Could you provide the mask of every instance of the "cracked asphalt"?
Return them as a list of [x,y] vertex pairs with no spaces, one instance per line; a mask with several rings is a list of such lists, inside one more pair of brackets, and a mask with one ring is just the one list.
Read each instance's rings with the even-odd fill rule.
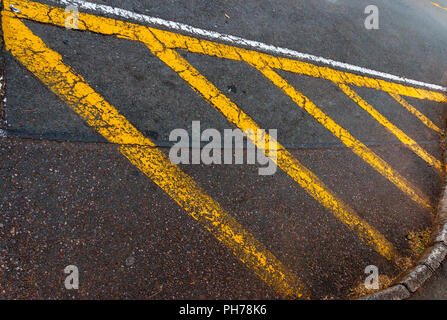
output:
[[[279,299],[283,297],[246,267],[233,253],[195,220],[164,191],[121,154],[116,146],[100,135],[21,63],[2,43],[2,92],[7,101],[1,104],[0,143],[0,299]],[[429,83],[447,86],[447,11],[424,0],[375,1],[379,10],[380,30],[368,30],[364,27],[366,0],[336,0],[290,1],[286,0],[209,1],[94,0],[94,2],[258,41]],[[314,299],[350,299],[366,277],[365,266],[376,265],[380,273],[391,279],[397,277],[403,270],[364,243],[281,169],[271,176],[258,176],[258,165],[178,165],[188,175],[300,279]],[[278,141],[344,202],[384,236],[409,263],[417,258],[409,238],[410,234],[430,229],[434,210],[420,206],[343,144],[339,139],[256,70],[245,63],[179,50],[179,54],[264,129],[278,129]],[[192,121],[200,120],[202,129],[215,128],[220,132],[234,126],[143,44],[129,40],[24,20],[24,25],[62,57],[64,62],[79,74],[145,136],[151,139],[165,154],[169,154],[169,135],[175,128],[191,131]],[[280,70],[278,74],[299,90],[324,112],[425,194],[431,207],[436,207],[444,176],[406,146],[329,81]],[[436,159],[443,160],[442,136],[425,125],[385,92],[356,86],[356,92]],[[407,101],[444,132],[446,125],[445,103],[406,97]],[[76,264],[80,273],[79,291],[64,288],[64,267]],[[437,0],[446,9],[447,1]],[[39,1],[44,4],[55,5],[52,1]]]

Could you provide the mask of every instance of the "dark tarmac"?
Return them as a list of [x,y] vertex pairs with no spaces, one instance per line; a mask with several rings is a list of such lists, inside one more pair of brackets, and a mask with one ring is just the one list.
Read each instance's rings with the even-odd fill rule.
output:
[[[107,142],[3,48],[6,82],[6,102],[0,126],[7,136],[0,139],[0,299],[278,299],[282,297],[247,268],[221,243],[192,218],[161,189],[120,154],[118,147]],[[380,30],[367,30],[364,26],[366,0],[267,1],[258,0],[214,2],[204,1],[94,0],[100,3],[295,50],[425,82],[447,86],[447,12],[425,0],[374,1],[380,11]],[[403,271],[365,244],[281,170],[270,176],[258,176],[258,165],[180,165],[200,186],[285,265],[294,272],[309,290],[313,299],[346,299],[363,282],[365,266],[376,265],[381,274],[393,278]],[[415,258],[407,236],[431,227],[434,211],[420,206],[346,147],[325,128],[258,72],[246,64],[182,51],[181,55],[258,123],[261,128],[278,129],[278,140],[337,195],[391,242],[402,256]],[[140,131],[169,153],[169,133],[180,127],[190,132],[192,120],[200,120],[203,129],[212,128],[222,131],[233,126],[142,44],[126,40],[26,21],[26,25],[47,44]],[[444,178],[327,80],[279,71],[281,75],[339,124],[367,146],[428,196],[432,207],[436,207]],[[355,87],[357,93],[437,159],[444,159],[440,135],[423,124],[385,92]],[[446,104],[406,97],[409,102],[445,132]],[[80,270],[80,290],[65,290],[63,268],[75,264]],[[447,8],[447,1],[437,2]]]

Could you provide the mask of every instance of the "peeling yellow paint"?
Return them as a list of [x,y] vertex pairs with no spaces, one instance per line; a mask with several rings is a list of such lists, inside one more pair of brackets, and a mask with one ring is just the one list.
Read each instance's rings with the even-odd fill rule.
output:
[[[156,183],[219,240],[232,250],[235,255],[268,284],[286,295],[300,297],[306,296],[306,289],[287,268],[283,265],[198,186],[192,179],[171,163],[163,153],[159,151],[151,140],[143,136],[122,116],[69,67],[63,64],[61,56],[49,48],[15,17],[64,27],[67,14],[64,9],[33,2],[18,0],[4,0],[5,10],[9,10],[9,4],[13,3],[21,12],[3,12],[5,40],[7,49],[64,101],[70,104],[76,112],[109,141],[120,145],[120,151],[135,165]],[[430,206],[425,195],[379,157],[315,106],[310,100],[292,87],[272,69],[278,69],[333,81],[350,97],[421,157],[435,168],[440,168],[440,162],[430,155],[396,127],[391,124],[353,91],[348,85],[353,85],[381,90],[396,96],[405,96],[441,102],[447,101],[445,94],[344,72],[291,59],[273,56],[258,52],[125,22],[79,12],[79,29],[142,42],[159,58],[170,67],[217,110],[236,126],[246,132],[259,129],[258,125],[184,59],[173,49],[182,49],[197,53],[246,62],[255,67],[344,143],[349,148],[416,202],[426,207]],[[286,173],[357,236],[384,257],[398,263],[400,257],[390,242],[356,213],[352,208],[342,201],[315,175],[305,167],[277,142],[278,150],[269,150],[253,135],[249,135],[253,142],[269,156],[274,152],[276,156],[270,158]],[[273,139],[266,134],[266,139]]]
[[381,114],[372,106],[362,98],[353,90],[348,86],[342,83],[336,83],[341,90],[350,98],[363,109],[367,112],[377,121],[383,126],[406,146],[417,155],[431,166],[437,169],[441,174],[443,171],[443,164],[438,160],[421,147],[420,147],[418,143],[412,139],[401,130],[393,124],[386,118]]
[[[311,76],[330,80],[337,84],[351,83],[357,85],[386,91],[392,94],[401,94],[422,99],[429,99],[437,101],[447,101],[446,96],[441,93],[403,86],[402,85],[355,75],[290,59],[274,57],[254,51],[189,37],[174,33],[116,20],[80,13],[79,20],[79,29],[112,35],[142,42],[152,47],[153,52],[161,52],[166,48],[181,48],[192,52],[216,56],[229,59],[244,61],[254,66],[262,66],[300,73]],[[349,143],[348,147],[417,203],[426,207],[430,206],[425,195],[386,163],[346,131],[333,121],[329,124],[326,120],[331,120],[327,115],[321,116],[312,111],[316,108],[303,108],[312,115],[330,131],[338,137],[344,144]],[[63,26],[67,15],[64,10],[38,3],[18,1],[13,1],[20,10],[17,16],[55,25]],[[442,166],[436,159],[411,140],[411,149],[415,151],[439,171]],[[211,93],[204,92],[208,88],[203,88],[201,93],[207,100],[211,99]],[[188,81],[194,89],[194,82],[198,80],[193,75]],[[177,74],[183,71],[181,66],[177,66]],[[400,140],[409,145],[410,140],[406,139]],[[158,41],[155,45],[151,39],[155,37]],[[393,134],[401,130],[392,128]],[[405,135],[398,133],[396,137],[401,138]],[[227,119],[233,123],[235,119]],[[174,51],[169,51],[172,56]]]
[[433,2],[432,3],[432,4],[442,9],[447,11],[447,8],[443,7],[437,3]]
[[430,207],[428,197],[421,192],[418,188],[411,183],[365,145],[354,137],[346,130],[328,116],[311,101],[305,96],[293,87],[273,70],[267,66],[261,64],[255,66],[259,71],[286,94],[299,106],[305,110],[334,135],[342,141],[346,146],[378,172],[411,198],[415,202],[424,207]]
[[[104,34],[117,35],[124,38],[141,41],[147,45],[151,51],[175,71],[220,112],[224,114],[228,120],[244,131],[250,131],[254,132],[259,128],[255,122],[209,82],[174,50],[170,49],[168,43],[159,40],[162,31],[120,21],[80,13],[79,20],[79,28]],[[321,180],[305,167],[277,142],[278,148],[276,157],[270,158],[312,196],[366,243],[387,259],[392,260],[398,257],[393,245],[382,235],[365,221],[359,217],[355,211],[335,196],[324,184]],[[66,13],[62,9],[51,7],[38,3],[15,1],[16,5],[21,11],[15,15],[33,20],[63,26],[65,21]],[[249,136],[257,146],[268,154],[273,150],[265,150],[263,145],[259,143],[253,136]],[[256,61],[256,57],[261,60],[261,56],[254,56],[252,61]],[[266,140],[272,139],[266,134]],[[237,53],[240,60],[242,57]]]
[[86,122],[109,141],[120,145],[119,150],[127,159],[142,171],[207,230],[212,234],[252,271],[277,291],[287,297],[296,298],[308,298],[309,294],[307,289],[292,272],[247,231],[215,201],[205,193],[195,181],[170,162],[168,157],[158,149],[152,141],[145,137],[116,110],[88,85],[82,77],[74,72],[72,68],[64,64],[60,55],[49,48],[20,21],[7,12],[2,11],[2,22],[6,49],[47,86],[63,101],[70,105]]
[[399,103],[406,109],[415,116],[426,126],[436,132],[442,135],[444,134],[442,130],[436,125],[427,117],[418,110],[413,106],[410,104],[403,98],[400,95],[392,93],[388,94]]
[[[327,209],[361,239],[390,261],[398,257],[392,244],[382,235],[364,220],[359,217],[357,213],[334,194],[320,179],[304,166],[277,141],[266,133],[264,138],[278,147],[273,158],[270,153],[274,150],[267,150],[262,142],[255,139],[253,135],[247,135],[259,149],[264,150],[266,155],[273,161],[316,200]],[[245,132],[256,132],[261,129],[249,116],[221,92],[175,51],[166,47],[154,35],[153,38],[147,37],[144,42],[154,54],[171,68],[218,111],[222,113],[230,122]],[[426,205],[421,198],[416,198]]]
[[[380,90],[400,95],[440,102],[447,102],[447,97],[444,93],[422,89],[373,78],[340,71],[327,67],[323,67],[301,61],[275,56],[220,43],[195,38],[171,32],[122,21],[92,15],[84,13],[79,13],[79,29],[138,41],[145,42],[150,32],[169,49],[183,49],[191,52],[240,61],[245,61],[251,64],[255,64],[261,60],[267,63],[270,68],[282,70],[328,80],[338,83],[343,83]],[[7,10],[12,2],[20,11],[14,15],[18,17],[64,27],[66,17],[71,13],[66,13],[64,9],[33,2],[18,0],[4,0],[4,5]],[[245,53],[244,59],[240,56]]]

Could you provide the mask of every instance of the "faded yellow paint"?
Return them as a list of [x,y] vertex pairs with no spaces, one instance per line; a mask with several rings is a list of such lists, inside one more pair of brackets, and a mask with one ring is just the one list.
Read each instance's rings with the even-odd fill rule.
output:
[[[292,87],[272,69],[279,69],[333,81],[351,98],[414,152],[432,166],[442,171],[442,164],[379,113],[347,85],[354,85],[386,91],[427,126],[440,133],[441,129],[404,100],[401,95],[441,102],[447,101],[445,94],[357,75],[286,58],[280,58],[250,50],[190,37],[170,32],[116,20],[80,13],[78,29],[116,36],[145,43],[151,51],[173,69],[231,122],[245,131],[258,128],[257,124],[211,84],[173,49],[183,49],[191,52],[246,62],[255,67],[293,99],[300,106],[326,127],[354,152],[418,203],[429,207],[427,197],[423,194],[389,165],[320,110],[306,97]],[[304,167],[286,150],[280,144],[275,162],[310,194],[367,243],[388,259],[395,257],[392,246],[386,239],[364,221],[350,208],[339,200],[314,174]],[[21,11],[13,15],[26,19],[63,26],[65,22],[66,14],[62,8],[51,7],[43,4],[24,1],[12,1]],[[139,135],[128,128],[117,135],[113,135],[114,143],[147,146],[154,146],[150,140]],[[109,127],[108,125],[95,127],[101,134],[114,129]],[[85,97],[81,102],[94,103],[96,96],[92,94]],[[116,117],[106,113],[103,117],[104,121],[116,121]],[[243,236],[234,236],[232,242],[242,244]],[[83,114],[84,110],[76,110],[89,121],[89,117]],[[263,148],[256,140],[255,136],[251,136],[257,146]],[[76,83],[75,87],[81,86],[80,91],[85,84]],[[10,1],[5,0],[5,5],[8,9]],[[266,259],[259,257],[260,261],[264,263]],[[265,149],[266,154],[273,151]]]
[[[353,75],[328,68],[321,67],[298,61],[283,58],[279,58],[253,51],[185,36],[129,23],[81,13],[79,17],[79,29],[87,30],[104,34],[116,35],[126,38],[143,42],[151,46],[155,46],[151,40],[154,36],[159,41],[154,51],[162,51],[166,48],[182,48],[193,52],[211,55],[234,60],[244,61],[254,66],[264,66],[301,73],[316,77],[321,77],[333,81],[341,81],[378,89],[389,90],[390,93],[399,92],[420,98],[446,99],[442,94],[385,82],[375,79]],[[429,206],[426,196],[391,167],[345,130],[340,131],[340,127],[326,115],[317,114],[312,110],[320,110],[314,106],[309,108],[304,108],[346,145],[370,165],[418,203],[424,206]],[[21,11],[18,16],[38,21],[63,26],[67,14],[62,9],[50,7],[39,3],[13,1]],[[204,99],[209,99],[211,93],[203,91]],[[190,77],[189,83],[196,81],[196,77]],[[228,121],[235,122],[230,117]],[[326,119],[331,120],[329,125]],[[183,70],[175,70],[179,73]]]
[[80,75],[76,74],[71,67],[64,64],[60,55],[49,48],[41,39],[36,36],[19,20],[13,17],[11,13],[2,11],[2,24],[6,49],[19,61],[48,87],[63,101],[69,105],[91,126],[110,142],[120,145],[119,150],[132,163],[136,166],[221,242],[239,259],[251,270],[270,286],[285,296],[295,298],[308,298],[308,291],[295,275],[246,230],[199,186],[194,180],[170,162],[168,157],[156,147],[152,141],[145,137],[100,95],[93,90]]
[[283,57],[277,57],[255,51],[195,38],[161,30],[151,29],[158,39],[164,43],[170,48],[184,49],[190,52],[207,55],[239,61],[245,61],[251,64],[256,64],[263,60],[270,68],[282,70],[328,80],[335,82],[341,82],[361,87],[365,87],[420,99],[426,99],[438,102],[447,102],[447,96],[443,93],[417,88],[370,77],[357,75],[352,73],[337,70]]
[[414,201],[424,207],[430,207],[428,198],[415,186],[410,183],[406,178],[401,175],[365,145],[354,137],[346,130],[328,116],[303,94],[290,85],[287,81],[266,65],[259,64],[254,66],[266,77],[286,94],[299,106],[305,110],[334,135],[342,141],[346,146],[378,172],[385,177],[403,192],[409,196]]
[[431,166],[437,169],[441,174],[443,171],[443,164],[438,160],[417,144],[417,142],[412,139],[401,130],[393,124],[385,117],[380,113],[348,86],[342,83],[336,83],[343,92],[363,109],[367,112],[377,121],[405,145],[417,155]]
[[[255,122],[209,82],[174,50],[170,49],[169,43],[159,41],[160,36],[166,35],[165,31],[158,30],[124,22],[80,13],[79,20],[79,29],[87,30],[104,34],[117,35],[124,38],[141,41],[147,45],[151,51],[174,70],[198,92],[218,110],[224,114],[230,122],[245,131],[260,129]],[[278,143],[278,150],[275,150],[276,157],[271,157],[279,167],[287,173],[313,197],[331,212],[351,230],[355,232],[362,240],[388,259],[392,260],[398,257],[391,243],[386,240],[384,236],[357,215],[355,211],[339,199],[310,171],[306,168]],[[17,7],[21,10],[17,16],[51,24],[64,25],[66,14],[62,9],[49,7],[44,4],[15,1]],[[235,53],[242,61],[241,54],[245,52],[244,57],[248,56],[252,63],[266,56],[272,59],[278,59],[271,56],[263,55],[253,51],[246,50]],[[264,150],[264,145],[259,144],[254,136],[249,136],[257,146],[265,151],[267,155],[271,155],[272,150]],[[232,46],[234,50],[243,50]],[[190,38],[191,41],[197,41],[197,39]],[[267,140],[272,138],[267,135]]]
[[410,104],[403,98],[400,95],[392,93],[389,93],[390,96],[398,102],[411,113],[419,119],[424,125],[438,133],[442,135],[444,134],[442,130],[436,125],[427,117],[418,110],[413,106]]
[[432,4],[442,9],[447,11],[447,8],[445,8],[438,4],[439,3],[432,2]]
[[[153,53],[172,68],[186,81],[229,120],[244,131],[255,130],[259,128],[254,121],[211,84],[174,50],[168,49],[165,43],[160,42],[150,28],[144,27],[110,19],[81,14],[79,18],[79,28],[105,34],[114,34],[126,38],[140,41],[146,44]],[[389,260],[398,260],[398,256],[392,244],[381,234],[356,214],[354,210],[340,200],[310,171],[301,164],[286,150],[278,144],[277,157],[270,157],[274,161],[309,193],[366,243]],[[21,3],[19,7],[21,11],[18,16],[32,17],[32,20],[60,25],[65,22],[65,12],[58,8],[50,8],[44,5],[35,3]],[[147,161],[140,163],[140,157],[133,158],[127,154],[128,158],[144,170]],[[260,149],[264,148],[253,136],[249,136]],[[270,154],[274,150],[265,150],[266,154]],[[121,146],[121,151],[131,147]],[[233,244],[238,242],[232,237]],[[133,137],[133,130],[128,134]],[[87,95],[87,98],[95,99],[91,96]],[[83,109],[79,112],[83,114]],[[271,139],[267,134],[267,139]]]
[[[363,241],[389,260],[396,259],[397,255],[393,246],[388,240],[364,220],[359,217],[357,213],[334,194],[320,179],[304,166],[277,141],[266,133],[266,140],[271,141],[277,146],[273,157],[271,153],[274,150],[267,150],[262,142],[257,140],[254,135],[247,135],[260,150],[265,150],[265,154],[315,199],[351,230],[357,234]],[[154,36],[152,38],[146,37],[145,42],[148,47],[156,56],[170,67],[196,91],[202,95],[216,110],[220,112],[233,124],[245,132],[256,132],[261,129],[253,120],[203,76],[174,50],[169,49]]]
[[[287,58],[278,57],[229,45],[191,37],[171,32],[148,27],[140,25],[83,13],[79,13],[79,29],[109,35],[113,35],[128,39],[145,42],[151,32],[156,38],[168,48],[175,49],[183,49],[191,52],[240,61],[245,61],[251,64],[255,64],[262,59],[271,69],[277,69],[329,80],[338,83],[343,83],[380,90],[400,95],[440,102],[447,102],[447,97],[444,93],[422,89],[373,78],[358,75]],[[63,8],[53,7],[38,3],[19,0],[4,0],[5,8],[9,9],[9,4],[13,3],[21,12],[14,14],[18,17],[60,26],[65,26],[65,19],[68,15]],[[244,59],[240,56],[244,54]]]

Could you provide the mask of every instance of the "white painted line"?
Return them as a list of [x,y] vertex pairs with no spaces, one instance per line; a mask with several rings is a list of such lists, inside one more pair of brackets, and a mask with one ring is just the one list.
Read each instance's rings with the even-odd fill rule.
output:
[[277,55],[282,55],[303,60],[308,60],[359,73],[372,76],[419,86],[442,91],[447,92],[447,88],[439,85],[427,83],[366,68],[321,57],[271,45],[260,42],[245,39],[240,37],[224,34],[218,32],[205,30],[180,23],[140,14],[123,9],[100,4],[93,3],[81,0],[51,0],[49,1],[63,5],[75,5],[83,9],[95,11],[105,14],[109,14],[154,25],[166,27],[170,29],[185,32],[195,36],[208,38],[233,44],[234,45],[240,45]]
[[0,94],[3,93],[3,95],[4,96],[0,95],[0,98],[3,97],[3,102],[3,107],[5,107],[7,100],[5,92],[4,93],[5,87],[5,83],[4,79],[2,75],[0,75]]

